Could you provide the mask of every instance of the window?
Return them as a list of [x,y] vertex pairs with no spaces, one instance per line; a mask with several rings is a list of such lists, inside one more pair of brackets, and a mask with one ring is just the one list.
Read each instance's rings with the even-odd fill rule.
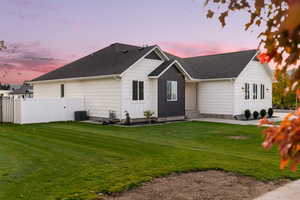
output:
[[144,100],[144,82],[142,81],[133,81],[132,84],[132,100]]
[[265,88],[264,84],[261,84],[260,87],[261,88],[260,91],[260,95],[261,99],[265,99]]
[[250,87],[249,83],[245,83],[245,98],[246,100],[250,99]]
[[253,84],[253,99],[257,99],[258,95],[258,89],[257,84]]
[[167,81],[167,101],[177,101],[178,99],[177,85],[177,81]]
[[60,91],[61,89],[61,98],[64,98],[65,94],[65,91],[64,84],[61,84]]

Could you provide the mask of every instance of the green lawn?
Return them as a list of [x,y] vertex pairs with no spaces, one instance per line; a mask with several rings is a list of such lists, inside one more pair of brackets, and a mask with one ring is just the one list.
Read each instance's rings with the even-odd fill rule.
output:
[[[286,177],[293,179],[300,177],[300,173],[282,172],[278,169],[278,156],[276,150],[266,151],[261,147],[262,138],[261,129],[254,126],[245,126],[198,122],[189,122],[175,123],[159,126],[128,128],[70,122],[66,123],[57,123],[30,125],[0,125],[0,200],[24,199],[28,200],[69,199],[69,200],[94,198],[96,193],[104,193],[120,191],[137,185],[142,182],[151,180],[152,178],[168,174],[172,172],[178,172],[195,170],[220,169],[254,177],[260,180],[271,180]],[[246,140],[234,140],[227,137],[238,135],[250,137]]]

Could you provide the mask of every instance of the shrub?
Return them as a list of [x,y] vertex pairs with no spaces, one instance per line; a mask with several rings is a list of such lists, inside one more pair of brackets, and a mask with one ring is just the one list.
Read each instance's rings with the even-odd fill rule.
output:
[[258,119],[259,113],[256,111],[254,111],[253,114],[254,119]]
[[125,125],[131,125],[131,120],[130,115],[128,111],[125,111],[125,117],[126,115],[125,121]]
[[150,110],[146,110],[148,111],[144,111],[144,115],[147,120],[148,120],[149,124],[151,124],[151,119],[154,114],[155,113]]
[[251,112],[248,108],[247,110],[245,110],[244,114],[246,119],[248,120],[251,116]]
[[272,117],[274,112],[272,108],[269,108],[268,111],[268,117],[272,118],[270,117]]
[[265,117],[267,113],[265,109],[262,109],[260,112],[261,117],[264,118]]

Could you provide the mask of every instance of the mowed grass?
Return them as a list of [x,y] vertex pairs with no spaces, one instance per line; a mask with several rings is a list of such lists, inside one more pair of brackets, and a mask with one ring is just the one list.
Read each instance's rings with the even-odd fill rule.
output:
[[[262,129],[254,126],[245,126],[200,122],[188,122],[174,123],[158,126],[128,128],[71,122],[65,123],[56,123],[29,125],[0,125],[0,199],[10,200],[21,199],[35,200],[86,199],[93,199],[100,193],[110,193],[125,190],[151,179],[174,172],[184,172],[194,170],[219,169],[253,177],[260,180],[271,180],[283,178],[295,179],[300,177],[300,172],[295,173],[278,170],[279,161],[276,149],[265,151],[261,146],[263,138],[261,133]],[[247,136],[247,140],[233,140],[227,136]]]

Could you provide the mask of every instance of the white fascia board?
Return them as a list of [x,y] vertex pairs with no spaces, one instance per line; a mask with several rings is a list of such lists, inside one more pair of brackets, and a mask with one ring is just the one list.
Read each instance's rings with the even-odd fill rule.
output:
[[174,64],[176,64],[186,77],[188,77],[189,80],[192,80],[193,79],[185,70],[180,63],[176,60],[175,60],[167,66],[159,75],[155,76],[149,76],[149,78],[158,78],[163,74]]
[[237,78],[234,77],[232,78],[220,78],[206,79],[193,79],[190,81],[198,82],[213,81],[233,81]]
[[47,80],[41,81],[43,80],[39,81],[29,81],[28,83],[32,84],[39,83],[45,83],[56,82],[73,81],[78,81],[87,80],[98,79],[113,78],[118,79],[120,78],[120,74],[113,74],[111,75],[94,76],[84,77],[71,78],[59,79]]

